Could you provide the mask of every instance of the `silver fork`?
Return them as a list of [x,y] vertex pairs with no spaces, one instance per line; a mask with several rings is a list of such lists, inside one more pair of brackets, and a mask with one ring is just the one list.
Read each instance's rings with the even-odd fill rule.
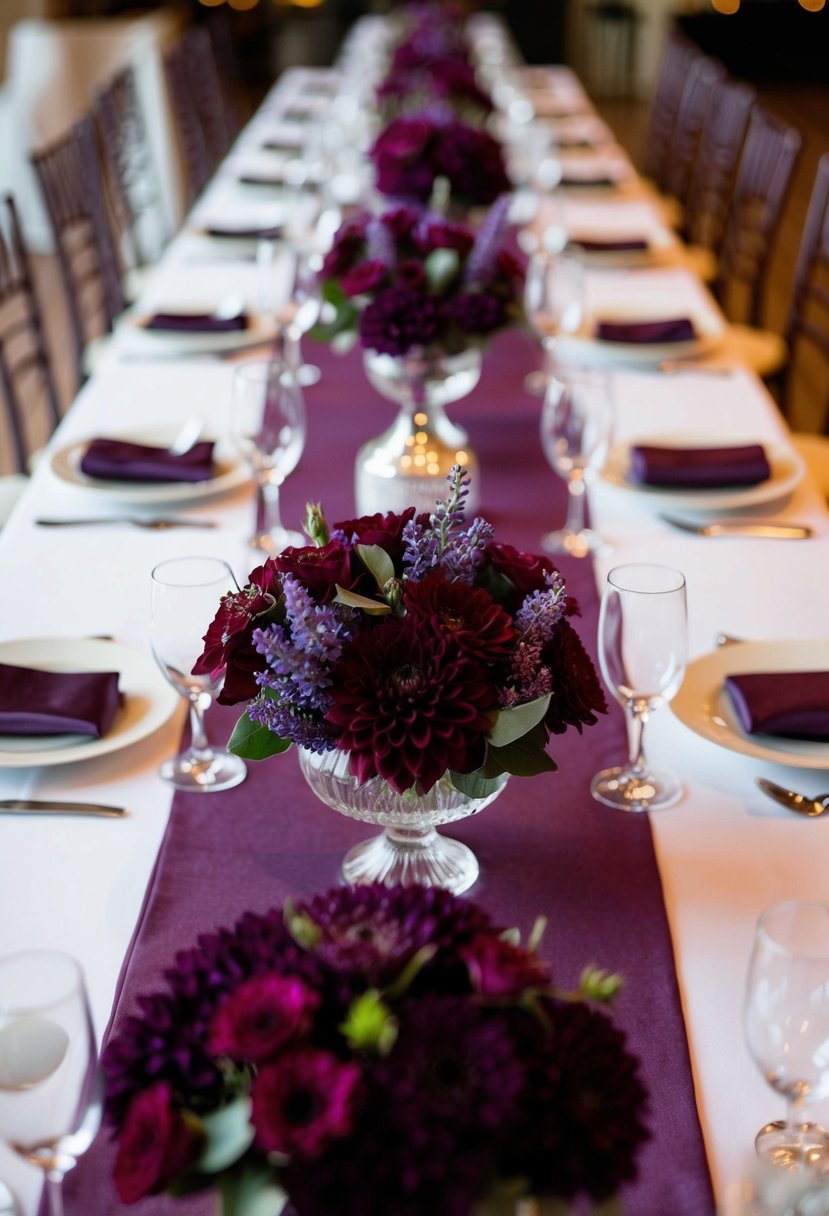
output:
[[201,528],[213,528],[217,526],[215,521],[209,520],[182,518],[149,518],[131,517],[99,517],[63,519],[39,518],[35,521],[37,525],[48,527],[79,526],[90,526],[112,524],[126,524],[149,530],[163,530],[186,527]]

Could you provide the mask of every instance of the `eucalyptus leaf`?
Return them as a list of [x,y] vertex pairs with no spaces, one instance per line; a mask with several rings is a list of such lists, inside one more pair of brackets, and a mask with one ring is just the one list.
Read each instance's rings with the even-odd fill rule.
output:
[[388,604],[362,596],[336,585],[337,590],[333,602],[360,609],[371,615],[388,615],[392,610]]
[[356,549],[367,570],[372,574],[381,590],[385,587],[386,583],[395,576],[394,564],[388,553],[379,545],[371,545],[357,544]]
[[499,712],[487,737],[491,746],[500,748],[512,743],[532,730],[543,718],[547,711],[551,699],[549,694],[529,702]]
[[[462,773],[450,772],[450,780],[455,789],[471,798],[480,799],[488,797],[499,790],[504,783],[500,776],[492,777],[485,776],[481,769],[468,773]],[[502,773],[507,770],[501,770]]]
[[247,710],[236,723],[228,743],[228,750],[247,760],[261,760],[283,752],[290,747],[291,741],[278,736],[261,723],[252,721]]
[[431,251],[424,260],[424,270],[429,287],[435,294],[442,294],[456,277],[458,273],[460,262],[458,251],[447,248],[436,248]]
[[196,1167],[204,1173],[219,1173],[240,1159],[251,1145],[255,1132],[250,1120],[251,1102],[248,1096],[244,1095],[227,1105],[203,1117],[202,1122],[208,1137],[207,1145]]
[[288,1196],[276,1181],[272,1171],[265,1163],[247,1159],[238,1168],[221,1175],[219,1180],[222,1203],[222,1216],[280,1216],[288,1201]]

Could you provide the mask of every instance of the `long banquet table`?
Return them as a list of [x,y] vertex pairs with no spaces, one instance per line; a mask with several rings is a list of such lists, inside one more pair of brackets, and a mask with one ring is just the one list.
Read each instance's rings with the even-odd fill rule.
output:
[[[560,772],[529,781],[514,779],[497,804],[452,830],[477,848],[483,875],[472,892],[502,922],[528,930],[539,912],[550,918],[545,951],[566,980],[587,960],[629,973],[618,1014],[639,1053],[653,1097],[654,1139],[642,1159],[642,1181],[627,1197],[629,1216],[713,1216],[749,1160],[754,1133],[782,1107],[750,1059],[741,1034],[741,997],[754,923],[762,908],[783,898],[826,898],[829,842],[822,822],[799,819],[766,800],[753,783],[760,773],[809,792],[821,790],[825,772],[757,761],[694,734],[666,709],[647,727],[650,754],[682,775],[686,796],[673,808],[649,817],[623,816],[589,799],[590,772],[619,757],[625,743],[617,706],[599,727],[552,740]],[[367,831],[321,806],[303,785],[292,754],[258,767],[238,790],[207,797],[173,796],[157,774],[158,763],[177,748],[185,719],[182,705],[159,730],[128,748],[70,765],[11,767],[0,764],[0,797],[48,797],[116,803],[130,810],[124,821],[12,816],[2,820],[0,952],[45,945],[72,951],[85,967],[99,1037],[108,1025],[120,978],[129,1002],[144,983],[155,986],[175,950],[250,907],[263,909],[290,894],[308,894],[336,883],[340,855]],[[245,543],[254,509],[248,483],[214,499],[176,505],[175,513],[217,521],[216,529],[154,532],[123,526],[53,530],[36,525],[37,517],[124,513],[116,505],[57,478],[48,454],[0,539],[4,579],[0,640],[58,637],[73,641],[103,635],[148,656],[149,569],[165,557],[192,552],[225,556],[241,578],[254,563]],[[829,611],[829,513],[805,478],[787,500],[767,506],[763,514],[810,523],[814,538],[798,543],[752,539],[703,539],[677,532],[658,518],[648,497],[599,479],[590,489],[590,517],[610,548],[593,562],[561,561],[570,586],[586,606],[581,635],[595,655],[595,602],[608,568],[642,559],[679,566],[688,582],[690,656],[707,655],[719,630],[752,639],[824,639]],[[481,462],[481,507],[503,540],[530,549],[563,514],[563,488],[544,462],[537,439],[539,403],[521,388],[535,355],[523,336],[499,337],[487,353],[481,385],[452,411],[469,432]],[[137,346],[127,326],[114,340],[52,441],[50,455],[101,432],[173,432],[192,412],[204,416],[208,433],[227,436],[232,362],[208,357],[158,357]],[[670,374],[613,367],[616,439],[691,432],[715,438],[745,436],[786,448],[786,429],[761,382],[745,367],[687,369]],[[356,352],[344,358],[306,342],[306,354],[323,369],[322,382],[306,391],[310,435],[301,463],[284,488],[284,518],[298,522],[307,499],[323,499],[330,519],[353,514],[352,475],[355,448],[390,422],[393,408],[369,389]],[[174,242],[140,302],[141,309],[240,296],[253,306],[257,289],[255,264],[187,229]],[[202,214],[235,206],[263,207],[261,193],[246,194],[234,180],[305,76],[297,72],[279,85],[231,154],[201,204]],[[682,304],[711,300],[682,266],[651,269],[588,269],[588,299],[600,301],[653,288]],[[118,1211],[95,1170],[106,1169],[106,1144],[99,1144],[67,1183],[67,1212],[91,1216]],[[40,1176],[2,1149],[0,1175],[20,1197],[26,1216],[37,1211]],[[234,714],[213,709],[207,725],[215,740],[227,736]],[[141,1208],[149,1213],[184,1210],[159,1199]],[[693,1090],[689,1083],[679,1014],[684,1018]],[[696,1124],[698,1117],[713,1188],[712,1200]]]

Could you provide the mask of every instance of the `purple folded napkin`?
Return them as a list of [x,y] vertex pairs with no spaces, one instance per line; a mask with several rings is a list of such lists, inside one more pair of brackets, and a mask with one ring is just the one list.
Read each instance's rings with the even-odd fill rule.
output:
[[302,139],[296,139],[285,138],[281,139],[266,140],[263,146],[264,150],[288,154],[295,154],[303,149],[304,143]]
[[166,448],[107,438],[96,438],[90,442],[80,463],[80,470],[89,477],[123,481],[164,482],[197,482],[209,479],[214,473],[213,452],[215,444],[211,441],[203,441],[195,444],[185,453],[173,454]]
[[570,243],[586,252],[604,252],[643,251],[649,248],[647,240],[640,238],[598,240],[584,239],[576,237],[570,237]]
[[282,229],[281,225],[237,227],[212,224],[205,227],[204,231],[209,236],[221,238],[260,239],[275,239],[281,237]]
[[768,479],[772,473],[763,447],[759,444],[737,446],[700,448],[672,447],[639,444],[631,446],[628,479],[634,483],[657,486],[675,486],[691,488],[710,488],[756,484]]
[[614,187],[619,184],[617,179],[609,177],[606,174],[598,176],[587,176],[583,177],[564,174],[560,180],[559,185],[567,187]]
[[189,333],[206,333],[238,331],[246,329],[250,323],[246,313],[242,312],[228,317],[207,313],[167,312],[156,312],[144,322],[144,329]]
[[653,344],[681,342],[693,340],[696,336],[693,322],[684,316],[662,320],[646,321],[597,321],[595,335],[597,339],[611,342]]
[[725,677],[725,687],[741,725],[748,734],[760,733],[796,739],[829,741],[829,671],[783,672],[738,674]]
[[121,701],[118,672],[51,672],[0,663],[0,734],[36,736],[75,733],[100,738],[108,732]]

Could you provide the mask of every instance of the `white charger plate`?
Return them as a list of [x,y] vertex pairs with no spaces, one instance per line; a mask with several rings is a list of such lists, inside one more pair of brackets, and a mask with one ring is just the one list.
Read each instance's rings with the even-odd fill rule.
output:
[[94,739],[76,734],[49,736],[22,736],[0,735],[0,768],[55,766],[90,759],[126,748],[150,735],[170,719],[180,703],[180,697],[164,677],[152,656],[138,652],[119,644],[99,639],[49,638],[35,638],[0,642],[0,662],[56,672],[93,671],[118,671],[123,703],[116,713],[112,726],[104,738]]
[[637,444],[661,446],[713,447],[738,446],[758,441],[744,437],[712,436],[708,434],[672,434],[643,437],[614,445],[610,451],[601,475],[606,484],[635,494],[645,499],[658,511],[665,509],[698,512],[741,510],[781,499],[790,494],[803,478],[805,469],[804,461],[792,447],[768,443],[763,444],[771,471],[770,479],[755,485],[730,488],[695,489],[641,485],[630,480],[631,448]]
[[[146,504],[195,502],[227,492],[247,483],[252,475],[240,455],[224,453],[219,449],[215,459],[216,474],[212,477],[200,482],[131,482],[88,477],[79,467],[91,440],[87,439],[64,445],[52,454],[50,463],[53,473],[62,481],[73,487],[89,491],[103,498],[122,503]],[[156,446],[169,446],[178,432],[171,430],[167,432],[142,432],[110,436],[116,439]]]
[[748,735],[741,727],[724,688],[725,677],[732,674],[756,672],[829,670],[829,642],[820,640],[782,640],[736,643],[721,647],[689,663],[682,686],[669,706],[675,716],[693,732],[726,749],[760,760],[794,767],[829,770],[829,743],[784,739],[762,734]]

